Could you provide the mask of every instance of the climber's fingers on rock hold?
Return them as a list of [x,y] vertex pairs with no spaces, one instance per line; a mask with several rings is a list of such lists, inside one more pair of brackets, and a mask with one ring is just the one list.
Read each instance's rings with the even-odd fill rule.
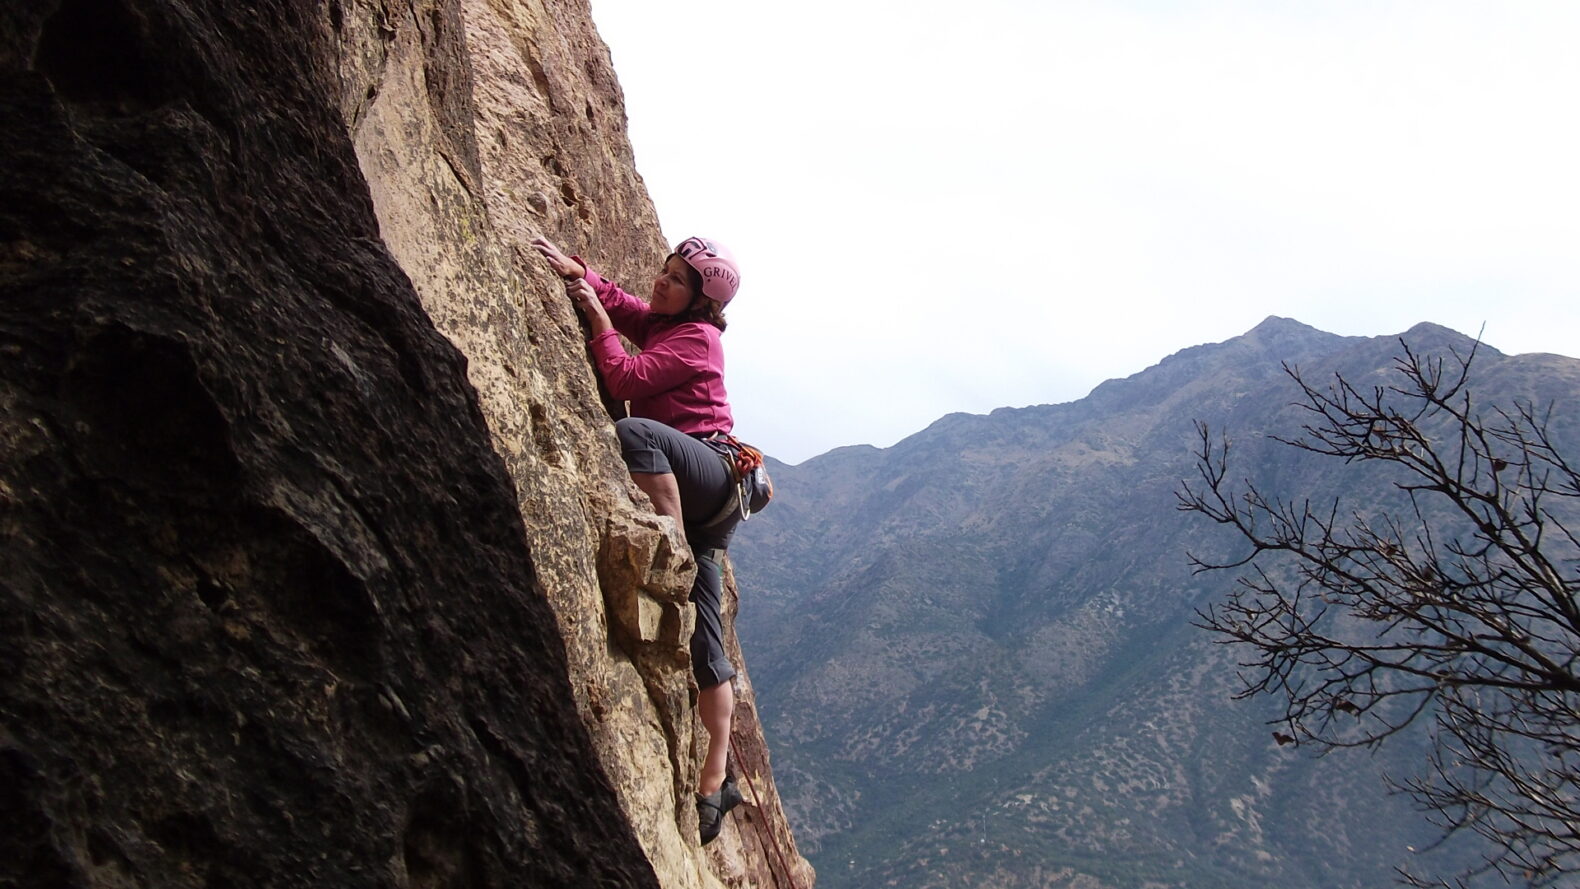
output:
[[545,238],[540,237],[532,239],[531,246],[543,256],[555,272],[563,277],[581,271],[579,264],[565,254],[555,245]]
[[574,304],[583,309],[587,308],[596,301],[596,294],[592,286],[583,277],[566,281],[566,292]]

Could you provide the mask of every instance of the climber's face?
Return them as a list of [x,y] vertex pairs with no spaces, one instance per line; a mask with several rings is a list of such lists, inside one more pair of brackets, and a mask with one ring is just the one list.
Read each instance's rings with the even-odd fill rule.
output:
[[699,295],[692,289],[690,266],[680,256],[670,256],[661,273],[654,281],[650,308],[652,312],[665,315],[676,315],[686,311]]

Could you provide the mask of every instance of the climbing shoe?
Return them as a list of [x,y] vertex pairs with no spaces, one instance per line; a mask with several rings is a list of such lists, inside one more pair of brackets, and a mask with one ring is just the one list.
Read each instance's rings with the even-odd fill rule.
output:
[[719,791],[707,796],[698,795],[697,802],[701,844],[706,845],[715,839],[721,831],[725,815],[744,800],[733,778],[727,776]]

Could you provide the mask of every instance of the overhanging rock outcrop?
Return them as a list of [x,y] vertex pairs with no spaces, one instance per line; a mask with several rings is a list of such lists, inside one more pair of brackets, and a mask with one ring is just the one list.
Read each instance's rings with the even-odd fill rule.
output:
[[545,233],[627,280],[656,266],[665,249],[626,141],[619,89],[584,2],[271,3],[240,9],[162,0],[65,0],[8,6],[0,16],[0,741],[0,886],[811,886],[782,818],[745,680],[736,741],[744,770],[764,799],[737,810],[719,843],[699,850],[691,798],[701,742],[686,656],[688,564],[627,479],[563,292],[525,250],[530,237]]

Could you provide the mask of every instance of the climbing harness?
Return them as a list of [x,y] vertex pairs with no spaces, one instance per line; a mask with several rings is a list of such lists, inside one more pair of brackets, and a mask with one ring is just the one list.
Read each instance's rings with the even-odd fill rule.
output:
[[739,752],[732,732],[729,742],[731,751],[741,772],[741,776],[751,793],[761,819],[762,828],[759,833],[766,832],[782,871],[791,889],[798,889],[795,873],[789,868],[776,836],[769,823],[766,815],[767,811],[763,804],[760,796],[745,767],[745,762]]
[[743,522],[766,507],[773,498],[774,493],[772,481],[767,472],[762,452],[728,434],[716,433],[703,440],[718,452],[728,468],[733,481],[731,494],[718,512],[703,525],[708,528],[722,524],[738,511]]

